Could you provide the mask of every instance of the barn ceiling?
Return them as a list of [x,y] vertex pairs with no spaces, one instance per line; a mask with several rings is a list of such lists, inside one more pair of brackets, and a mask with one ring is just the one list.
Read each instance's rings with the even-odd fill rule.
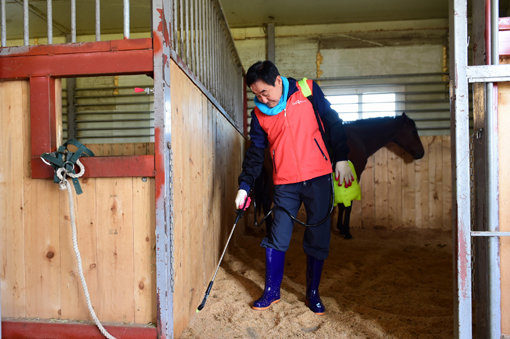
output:
[[[340,0],[219,0],[230,27],[234,28],[260,26],[272,22],[276,25],[296,25],[340,23],[433,19],[447,19],[449,13],[447,0],[358,0],[354,1]],[[101,0],[101,32],[105,34],[115,32],[122,32],[123,22],[122,14],[123,0]],[[146,32],[150,30],[151,10],[151,0],[130,0],[130,7],[131,32]],[[23,37],[23,0],[6,0],[7,39],[19,39]],[[94,0],[76,0],[76,6],[77,34],[94,34],[95,25]],[[46,0],[29,0],[30,32],[30,37],[45,37],[47,32],[46,21]],[[53,27],[54,35],[59,35],[70,32],[70,0],[53,0]],[[505,17],[510,16],[510,0],[499,0],[500,10],[500,16]],[[116,12],[120,15],[111,15]]]
[[339,23],[404,20],[414,20],[448,18],[448,0],[362,0],[352,1],[330,0],[252,0],[248,1],[230,0],[220,0],[226,17],[230,27],[242,27],[259,26],[265,23],[273,22],[277,25],[293,25]]
[[[219,0],[230,27],[243,27],[260,26],[273,21],[276,25],[293,25],[358,22],[431,19],[448,18],[448,0],[363,0],[351,1],[329,0],[243,0]],[[122,14],[123,0],[102,0],[101,5],[101,33],[122,32],[123,22]],[[6,0],[7,39],[19,39],[23,37],[23,0]],[[151,7],[151,0],[139,1],[130,0],[130,8],[131,32],[146,32],[150,30]],[[29,0],[30,14],[30,37],[44,37],[47,31],[46,22],[46,13],[47,9],[46,0]],[[90,0],[76,0],[76,7],[77,34],[94,34],[95,25],[94,16],[94,2]],[[53,0],[53,26],[54,36],[70,33],[70,0]],[[110,15],[116,12],[120,15]]]

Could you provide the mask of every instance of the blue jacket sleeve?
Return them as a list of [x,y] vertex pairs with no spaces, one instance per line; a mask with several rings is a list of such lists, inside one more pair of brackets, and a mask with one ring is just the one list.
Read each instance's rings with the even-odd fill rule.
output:
[[262,128],[254,112],[251,113],[250,136],[251,142],[245,155],[242,166],[242,171],[238,179],[239,188],[245,190],[249,193],[256,179],[262,172],[265,150],[268,144],[267,135]]
[[325,128],[326,139],[325,142],[330,145],[331,157],[333,160],[333,167],[337,161],[348,160],[349,148],[347,144],[347,138],[343,124],[343,122],[336,111],[332,109],[330,103],[325,97],[320,87],[313,81],[313,85],[312,94],[314,107],[318,110],[321,119]]

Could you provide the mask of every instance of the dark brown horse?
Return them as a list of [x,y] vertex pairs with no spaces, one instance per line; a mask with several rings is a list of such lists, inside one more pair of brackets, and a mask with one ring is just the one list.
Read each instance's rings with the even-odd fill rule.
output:
[[[398,145],[415,159],[421,159],[424,155],[424,149],[418,134],[416,127],[415,122],[404,113],[401,116],[377,118],[359,120],[345,124],[345,129],[350,150],[348,157],[352,162],[358,176],[359,182],[366,166],[368,158],[381,148],[392,142]],[[337,227],[341,234],[347,239],[353,238],[349,229],[352,206],[347,207],[339,204],[339,209]]]
[[[418,134],[416,127],[415,122],[404,113],[400,116],[365,119],[351,122],[344,124],[350,151],[348,157],[352,162],[356,171],[359,182],[366,166],[368,158],[381,148],[392,142],[398,145],[415,159],[421,159],[424,155],[424,149]],[[269,157],[264,164],[264,169],[262,174],[256,181],[253,194],[256,207],[255,215],[261,210],[267,215],[271,208],[273,192],[272,173],[272,163]],[[347,239],[352,238],[349,228],[352,205],[346,208],[343,204],[339,204],[339,209],[337,227],[340,233]],[[272,220],[269,216],[266,220],[266,227],[269,229]],[[258,225],[257,220],[254,225]]]

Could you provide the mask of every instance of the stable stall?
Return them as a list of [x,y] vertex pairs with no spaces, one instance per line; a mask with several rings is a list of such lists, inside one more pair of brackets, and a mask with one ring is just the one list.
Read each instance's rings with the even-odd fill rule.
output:
[[[48,31],[45,46],[32,39],[24,46],[17,46],[20,41],[2,41],[0,56],[0,105],[2,134],[1,173],[1,280],[2,337],[9,338],[30,336],[91,338],[104,336],[100,323],[113,336],[125,338],[179,337],[195,310],[219,258],[234,216],[233,201],[243,148],[243,114],[233,111],[243,105],[242,70],[233,53],[218,2],[207,2],[201,9],[201,27],[195,26],[195,37],[202,35],[184,51],[190,63],[189,48],[202,49],[203,55],[193,54],[194,65],[202,63],[200,76],[196,66],[186,66],[178,52],[169,48],[178,38],[171,21],[179,12],[171,2],[155,1],[141,6],[143,11],[148,5],[147,29],[153,33],[138,33],[130,38],[129,15],[123,14],[127,27],[121,35],[105,36],[96,31],[96,38],[73,36],[67,44],[60,35],[54,45],[52,31]],[[55,152],[72,134],[95,154],[80,157],[85,173],[77,179],[83,192],[79,195],[72,183],[72,198],[54,182],[54,170],[40,158],[43,153]],[[129,123],[137,111],[142,109],[141,104],[130,102],[135,91],[134,83],[123,83],[125,75],[145,75],[144,83],[153,100],[138,119],[150,122],[125,135],[121,131],[134,128]],[[208,89],[223,86],[230,91],[227,103]],[[90,300],[85,294],[76,256],[81,255],[81,264]],[[113,102],[89,92],[96,90],[110,91]],[[63,4],[55,4],[55,8],[48,7],[48,23],[53,10],[61,12]],[[114,6],[104,15],[123,16]],[[73,245],[73,219],[76,225],[77,247]],[[206,52],[215,60],[204,63]],[[66,14],[75,16],[76,7]],[[76,152],[75,146],[69,146],[69,152]],[[87,134],[93,128],[96,137]],[[100,120],[100,127],[90,127]],[[38,12],[31,6],[30,13]],[[76,33],[75,21],[71,28]]]

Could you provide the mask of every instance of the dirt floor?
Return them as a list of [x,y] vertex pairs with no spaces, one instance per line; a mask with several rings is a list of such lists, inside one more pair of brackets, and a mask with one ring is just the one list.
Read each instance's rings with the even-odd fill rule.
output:
[[320,288],[321,297],[326,308],[326,315],[316,316],[304,305],[305,291],[305,272],[306,260],[301,245],[303,228],[296,225],[289,251],[286,256],[285,272],[281,292],[281,301],[265,311],[251,310],[251,303],[261,295],[264,287],[264,249],[259,246],[264,230],[250,228],[250,234],[238,238],[224,258],[205,308],[195,316],[181,338],[364,338],[453,338],[452,233],[428,230],[389,230],[382,228],[352,230],[353,240],[344,240],[335,229],[332,234],[330,257],[325,262]]

